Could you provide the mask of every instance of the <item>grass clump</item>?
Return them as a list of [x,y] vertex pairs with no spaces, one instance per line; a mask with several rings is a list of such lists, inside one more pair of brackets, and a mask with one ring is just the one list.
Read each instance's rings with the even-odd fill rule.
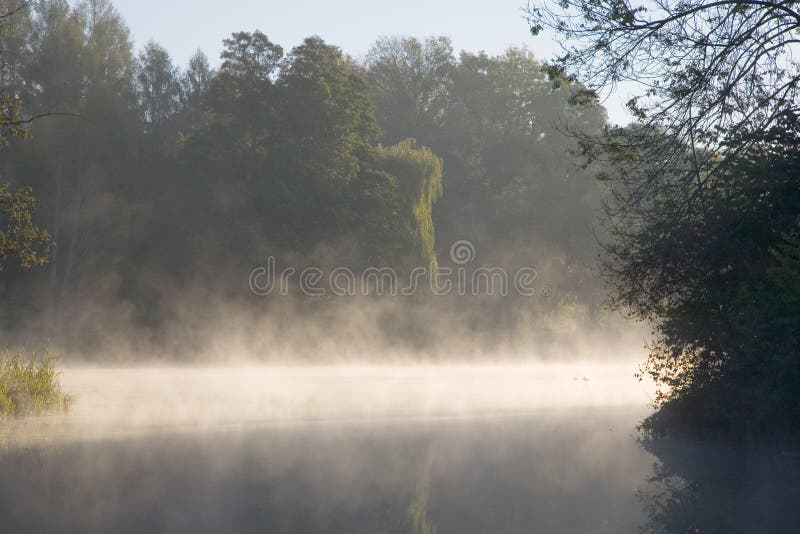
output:
[[49,357],[38,358],[34,355],[27,357],[21,354],[12,356],[7,352],[0,354],[0,418],[33,415],[59,410],[68,411],[70,401],[70,397],[62,393],[60,382],[61,372],[54,370],[55,358]]

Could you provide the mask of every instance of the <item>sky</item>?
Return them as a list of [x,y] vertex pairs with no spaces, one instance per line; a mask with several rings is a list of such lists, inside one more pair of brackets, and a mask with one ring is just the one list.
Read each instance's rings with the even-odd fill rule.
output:
[[[115,5],[129,25],[137,50],[152,39],[166,47],[178,64],[184,66],[189,58],[198,48],[203,50],[216,66],[222,46],[222,40],[235,31],[260,29],[274,42],[288,50],[310,35],[318,35],[331,44],[335,44],[354,57],[362,58],[377,37],[388,35],[412,35],[418,37],[446,35],[452,38],[456,50],[485,51],[490,54],[499,54],[512,45],[525,45],[540,59],[545,60],[558,53],[558,45],[548,36],[530,36],[523,11],[526,0],[388,0],[319,0],[289,1],[227,0],[211,2],[203,0],[114,0]],[[626,98],[615,95],[605,102],[613,122],[627,122],[627,116],[621,104]]]

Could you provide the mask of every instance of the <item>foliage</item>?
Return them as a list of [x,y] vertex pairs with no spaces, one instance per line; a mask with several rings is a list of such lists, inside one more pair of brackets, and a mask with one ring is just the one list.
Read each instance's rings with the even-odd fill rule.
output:
[[[0,182],[0,272],[4,269],[9,259],[17,259],[23,267],[30,267],[47,263],[50,242],[49,233],[33,224],[33,212],[37,203],[29,187],[13,189],[8,183]],[[8,19],[18,14],[28,7],[29,1],[9,7],[5,2],[0,2],[0,37],[3,41],[0,45],[0,57],[2,61],[2,69],[0,75],[4,82],[10,77],[8,85],[0,86],[0,148],[7,146],[9,137],[25,137],[28,133],[24,127],[29,121],[22,120],[17,74],[7,59],[6,48],[12,46],[18,50],[21,46],[17,29],[7,23]]]
[[[433,213],[437,242],[443,248],[460,239],[469,239],[480,252],[481,262],[487,265],[535,265],[542,278],[557,283],[562,294],[578,295],[595,310],[600,306],[602,289],[588,270],[597,250],[589,230],[605,192],[602,186],[592,179],[591,172],[580,168],[575,141],[563,133],[569,127],[589,133],[601,131],[606,118],[603,109],[595,105],[570,106],[570,98],[577,86],[567,85],[555,91],[530,50],[515,47],[498,56],[463,52],[456,58],[449,39],[443,37],[420,40],[404,37],[379,39],[367,54],[365,67],[385,145],[410,137],[429,148],[443,160],[443,194]],[[449,251],[440,247],[438,257],[446,259]]]
[[787,117],[784,122],[759,136],[726,174],[709,180],[699,209],[679,214],[672,206],[684,199],[676,189],[663,189],[658,199],[662,211],[651,210],[637,227],[617,228],[607,249],[605,268],[614,285],[619,304],[628,308],[637,318],[655,322],[657,335],[644,371],[664,386],[657,400],[662,410],[644,422],[645,430],[658,434],[687,431],[702,434],[768,438],[780,433],[794,436],[800,420],[800,362],[797,315],[796,221],[800,208],[800,162],[796,153],[798,125],[795,117]]
[[19,101],[16,98],[6,93],[0,94],[0,148],[7,146],[9,137],[26,137],[27,131],[24,127],[24,122],[21,117]]
[[[638,4],[623,0],[567,0],[558,2],[544,2],[527,8],[532,32],[535,36],[545,29],[553,30],[566,50],[549,68],[555,79],[580,75],[580,79],[594,90],[612,90],[620,83],[631,82],[641,93],[627,104],[633,114],[648,127],[659,126],[678,140],[677,146],[705,146],[715,155],[721,146],[733,147],[731,140],[738,137],[740,144],[736,150],[726,152],[726,157],[747,146],[743,133],[763,131],[780,122],[783,113],[796,109],[800,78],[791,52],[800,24],[797,2],[752,2],[744,0],[661,2]],[[650,151],[646,159],[680,158],[680,149],[667,154]],[[716,169],[721,163],[708,158],[703,164]]]
[[[5,288],[0,316],[9,329],[22,331],[38,327],[33,318],[42,319],[51,338],[89,344],[114,332],[134,332],[131,328],[101,328],[110,321],[144,327],[158,339],[167,337],[165,324],[181,314],[166,288],[204,287],[221,298],[245,299],[243,276],[268,256],[276,256],[281,264],[349,267],[356,272],[368,266],[394,267],[399,272],[447,260],[451,242],[469,238],[479,249],[482,263],[510,267],[534,265],[544,280],[599,307],[601,288],[587,269],[595,254],[589,227],[604,191],[570,154],[578,145],[560,132],[560,123],[591,130],[601,129],[606,117],[600,106],[570,106],[571,87],[553,90],[530,50],[512,49],[500,56],[466,53],[456,56],[448,39],[381,38],[362,64],[315,36],[288,51],[258,30],[234,32],[225,40],[218,70],[200,51],[181,70],[161,45],[151,42],[135,53],[124,21],[108,1],[43,0],[19,20],[18,39],[8,51],[5,88],[24,96],[25,116],[64,110],[78,117],[38,121],[30,126],[33,139],[0,153],[0,170],[12,183],[33,188],[39,201],[38,215],[56,244],[46,269],[24,275],[17,269],[5,269],[0,286]],[[475,311],[475,322],[513,324],[516,315]],[[136,335],[132,343],[149,343],[148,335]]]
[[[420,265],[428,266],[436,263],[433,221],[433,206],[442,195],[442,162],[428,147],[416,148],[412,139],[389,147],[377,146],[372,163],[365,171],[359,186],[365,196],[375,206],[367,223],[374,245],[371,261],[376,264],[390,264],[410,268]],[[394,255],[386,254],[392,243],[400,246]]]
[[135,79],[143,122],[151,127],[159,124],[175,113],[181,98],[181,86],[179,81],[178,70],[173,64],[167,51],[156,43],[151,41],[146,45],[144,50],[140,53],[137,64]]
[[625,82],[641,91],[627,106],[639,122],[626,127],[608,126],[598,135],[575,134],[588,161],[601,164],[599,174],[613,194],[605,209],[603,270],[611,286],[616,306],[653,325],[655,337],[644,371],[663,386],[657,400],[659,411],[644,422],[644,430],[656,435],[684,432],[749,439],[757,436],[766,439],[778,433],[795,435],[800,417],[798,346],[791,247],[782,236],[790,235],[800,212],[797,103],[800,75],[790,53],[800,21],[793,1],[784,3],[698,0],[634,5],[626,1],[568,1],[541,4],[528,9],[534,35],[548,28],[561,38],[567,52],[546,68],[551,79],[560,84],[579,78],[589,87],[575,96],[577,101],[593,99]]
[[318,38],[309,38],[283,59],[282,48],[271,43],[264,34],[239,32],[226,42],[225,60],[218,76],[211,79],[205,105],[205,119],[186,135],[183,152],[178,157],[183,173],[201,177],[202,198],[211,198],[211,208],[207,213],[213,218],[235,212],[238,220],[233,226],[220,224],[239,234],[222,239],[237,249],[253,231],[261,234],[254,239],[266,239],[279,249],[307,250],[324,241],[340,238],[356,224],[347,203],[363,163],[370,159],[377,131],[364,81],[338,48],[328,45]]
[[25,137],[27,133],[26,126],[28,121],[22,119],[20,97],[22,82],[19,71],[19,64],[13,60],[9,60],[9,52],[20,55],[24,54],[25,40],[24,32],[28,21],[25,16],[28,8],[32,2],[27,1],[10,3],[5,0],[0,0],[0,148],[7,146],[9,137]]
[[36,201],[29,188],[23,188],[13,191],[7,183],[0,183],[0,222],[4,223],[0,230],[0,271],[4,268],[9,258],[18,259],[23,267],[28,267],[47,264],[48,258],[48,253],[51,242],[49,234],[44,230],[34,225],[32,220],[32,216]]
[[798,217],[797,223],[794,229],[784,234],[782,240],[771,251],[777,263],[768,275],[778,290],[775,296],[778,307],[778,312],[774,319],[778,321],[784,326],[794,332],[796,336],[800,336],[800,217]]
[[412,37],[384,37],[377,40],[369,50],[365,62],[379,124],[384,128],[383,135],[384,142],[395,143],[407,138],[416,137],[441,123],[451,105],[452,74],[455,66],[452,43],[448,37],[428,38],[422,42]]
[[39,414],[53,410],[68,410],[70,401],[70,397],[62,393],[60,383],[60,373],[54,369],[54,359],[46,356],[39,361],[35,356],[28,358],[20,354],[12,356],[7,352],[0,356],[0,418],[11,416],[19,416]]

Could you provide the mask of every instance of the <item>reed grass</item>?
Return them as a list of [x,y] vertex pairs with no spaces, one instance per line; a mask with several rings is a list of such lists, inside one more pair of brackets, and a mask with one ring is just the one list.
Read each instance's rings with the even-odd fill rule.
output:
[[55,358],[46,354],[42,356],[9,353],[11,352],[0,352],[0,418],[27,416],[59,411],[68,411],[71,400],[70,396],[63,393],[60,385],[61,373],[55,369]]

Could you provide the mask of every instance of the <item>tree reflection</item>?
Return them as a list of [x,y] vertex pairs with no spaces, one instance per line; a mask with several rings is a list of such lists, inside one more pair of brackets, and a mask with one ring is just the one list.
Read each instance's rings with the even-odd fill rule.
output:
[[796,505],[800,500],[800,461],[788,453],[748,449],[717,443],[707,443],[685,440],[647,439],[642,442],[643,447],[657,458],[652,475],[637,493],[647,519],[640,531],[649,534],[796,532],[800,523],[800,511]]

